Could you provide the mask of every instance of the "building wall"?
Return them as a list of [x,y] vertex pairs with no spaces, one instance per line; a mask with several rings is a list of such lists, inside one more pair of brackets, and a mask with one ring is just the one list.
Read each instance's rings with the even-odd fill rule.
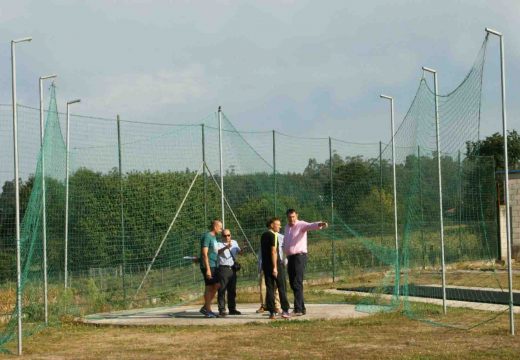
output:
[[[512,242],[512,258],[520,261],[520,174],[514,174],[510,174],[509,185],[511,216]],[[500,222],[500,238],[501,260],[506,262],[507,258],[507,242],[505,205],[501,205],[499,210]]]

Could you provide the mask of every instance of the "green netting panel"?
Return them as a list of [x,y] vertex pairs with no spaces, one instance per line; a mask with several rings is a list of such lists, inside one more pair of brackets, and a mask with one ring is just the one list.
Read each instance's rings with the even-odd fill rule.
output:
[[[335,272],[345,276],[349,287],[374,294],[379,293],[380,287],[393,285],[394,267],[396,259],[394,233],[391,169],[391,162],[384,158],[386,146],[382,144],[353,145],[340,141],[332,141],[333,154],[334,232],[336,261]],[[385,309],[388,302],[376,297],[369,297],[363,304],[377,304],[379,310]],[[370,288],[369,284],[377,284],[375,288]],[[373,311],[372,305],[369,310],[363,311]]]
[[[289,208],[295,208],[299,213],[300,219],[310,222],[317,221],[325,221],[332,224],[331,190],[330,183],[330,151],[328,138],[309,138],[297,137],[286,134],[277,134],[276,140],[277,162],[277,171],[279,175],[277,179],[278,203],[279,212],[285,217],[285,211]],[[307,271],[308,277],[324,276],[330,278],[334,276],[333,252],[333,226],[325,230],[308,232],[308,254]]]
[[[69,264],[72,288],[84,288],[86,281],[97,290],[99,298],[95,303],[96,309],[87,309],[92,311],[129,306],[164,304],[184,301],[200,292],[201,286],[199,270],[183,257],[198,255],[197,245],[201,234],[207,226],[205,212],[204,179],[202,171],[201,129],[199,125],[171,126],[125,121],[120,121],[121,165],[121,177],[119,171],[117,122],[102,124],[90,119],[87,126],[78,132],[78,145],[72,152],[75,171],[71,177],[71,188],[70,233],[71,239]],[[211,204],[218,190],[209,182],[206,187],[207,203]],[[84,131],[94,133],[92,145],[87,138],[79,138]],[[86,296],[86,305],[93,306],[92,301]]]
[[[24,151],[19,152],[21,157],[30,154],[28,164],[37,158],[37,164],[33,169],[34,173],[29,173],[26,166],[21,166],[20,177],[28,180],[21,182],[21,213],[22,217],[21,228],[20,251],[22,269],[21,278],[23,321],[24,336],[31,334],[45,323],[44,311],[43,238],[43,196],[45,195],[47,206],[46,226],[48,259],[47,263],[49,278],[59,271],[59,261],[54,252],[63,240],[63,228],[57,227],[54,219],[63,217],[63,203],[65,167],[65,148],[59,122],[55,97],[55,89],[51,86],[51,101],[46,116],[44,149],[39,152],[39,113],[21,108],[19,112],[20,124],[27,124],[27,128],[31,129],[32,139],[26,133],[19,138]],[[2,280],[2,334],[0,340],[0,348],[5,349],[4,345],[16,337],[17,312],[16,305],[16,277],[10,275]],[[63,291],[54,283],[49,280],[49,321],[56,321],[66,310],[62,305]],[[2,225],[12,227],[13,231],[4,238],[14,244],[14,219],[10,219],[15,211],[6,214],[3,210]],[[10,209],[13,203],[3,202],[4,210]],[[14,250],[12,257],[13,269],[15,265]],[[2,196],[11,195],[4,189]],[[2,277],[6,274],[2,270]],[[32,148],[29,143],[35,144]]]
[[[265,229],[266,218],[273,216],[274,198],[274,185],[273,178],[272,157],[262,156],[245,138],[243,134],[239,133],[228,118],[222,112],[222,140],[223,174],[225,201],[225,226],[231,230],[233,239],[237,240],[243,251],[240,262],[243,267],[239,274],[241,283],[257,280],[257,259],[256,255],[260,246],[260,236]],[[218,114],[214,117],[205,122],[205,158],[208,166],[207,179],[208,183],[220,188],[220,170]],[[216,202],[210,205],[211,211],[210,216],[214,218],[221,218],[221,212],[220,193],[216,193]],[[257,135],[257,143],[272,144],[270,132],[261,132]]]
[[[441,310],[430,305],[418,305],[416,297],[439,298],[441,281],[440,211],[443,213],[447,293],[447,299],[469,301],[498,301],[498,297],[486,289],[472,291],[474,287],[500,288],[505,285],[494,270],[494,261],[497,257],[496,221],[494,184],[494,166],[491,158],[466,158],[464,154],[466,143],[477,139],[479,131],[481,83],[485,54],[485,41],[475,63],[462,83],[451,93],[438,97],[440,126],[443,202],[441,211],[439,205],[438,154],[436,150],[435,95],[422,78],[414,100],[395,136],[396,149],[397,203],[398,220],[399,260],[392,264],[387,261],[395,274],[393,283],[387,275],[378,286],[367,287],[387,301],[392,294],[395,305],[398,293],[406,313],[415,318],[455,325],[456,320],[438,316]],[[373,239],[365,244],[377,258],[392,260],[392,246],[379,247]],[[387,162],[391,160],[391,150],[388,146],[381,156]],[[482,269],[491,270],[485,278],[480,275]],[[359,232],[366,242],[369,236]],[[456,324],[458,326],[469,326],[469,324]]]
[[[0,154],[0,175],[2,184],[0,215],[1,222],[0,229],[0,292],[0,324],[1,338],[0,342],[1,346],[13,336],[14,326],[16,326],[15,320],[11,316],[15,308],[16,300],[16,245],[14,239],[14,205],[13,199],[14,197],[14,184],[12,180],[14,176],[12,157],[12,150],[4,145]],[[0,105],[0,122],[3,126],[0,127],[0,138],[3,144],[7,144],[11,144],[12,134],[12,118],[11,107],[7,105]]]

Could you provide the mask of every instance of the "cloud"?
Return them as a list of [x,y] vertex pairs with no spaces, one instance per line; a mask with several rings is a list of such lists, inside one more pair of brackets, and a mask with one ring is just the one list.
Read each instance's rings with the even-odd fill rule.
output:
[[[396,115],[405,113],[417,88],[421,66],[425,65],[437,68],[442,92],[450,90],[462,80],[472,64],[484,36],[484,27],[498,24],[506,35],[508,80],[519,76],[520,48],[514,39],[520,5],[510,1],[498,1],[492,4],[484,0],[438,1],[433,3],[404,0],[347,3],[343,1],[240,1],[198,2],[159,0],[152,3],[143,1],[39,1],[19,0],[10,15],[0,11],[0,15],[12,20],[0,25],[0,34],[34,35],[34,41],[19,52],[19,98],[31,105],[38,104],[34,80],[43,73],[58,73],[60,104],[69,98],[81,97],[84,102],[75,109],[91,115],[112,116],[116,113],[146,121],[175,121],[183,113],[182,122],[194,121],[221,105],[239,129],[249,130],[276,129],[307,134],[319,129],[329,134],[343,134],[346,140],[373,142],[385,138],[387,131],[376,125],[381,104],[378,96],[382,91],[396,98]],[[519,85],[510,80],[508,87],[511,125],[520,128]],[[9,51],[6,40],[0,47],[0,79],[9,79]],[[0,88],[0,102],[10,102],[9,85]],[[493,76],[488,84],[496,86],[497,68],[488,70]],[[496,65],[496,56],[489,55],[490,64]],[[494,87],[485,96],[497,94]]]
[[127,111],[131,111],[143,114],[156,107],[173,106],[180,105],[199,100],[207,94],[207,81],[203,67],[199,64],[193,64],[182,69],[168,70],[163,70],[152,73],[126,73],[111,77],[98,79],[100,84],[98,93],[98,97],[91,99],[94,103],[99,104],[103,107],[125,107]]

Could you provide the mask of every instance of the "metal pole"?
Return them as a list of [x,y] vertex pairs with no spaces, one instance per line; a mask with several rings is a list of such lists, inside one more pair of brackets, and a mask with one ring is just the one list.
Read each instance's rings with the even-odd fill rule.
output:
[[419,177],[418,175],[419,185],[419,195],[421,211],[421,241],[423,253],[423,260],[422,258],[423,264],[423,269],[427,268],[426,267],[426,244],[424,240],[424,213],[422,185],[422,176],[421,159],[420,146],[417,147],[418,161],[418,171]]
[[380,243],[381,247],[383,245],[384,223],[384,216],[383,195],[383,172],[382,151],[382,143],[383,142],[379,141],[379,157],[380,179],[379,189],[380,207],[380,220],[381,230],[380,239]]
[[458,214],[459,241],[459,256],[461,257],[463,253],[462,246],[463,248],[462,235],[462,208],[463,210],[462,203],[462,176],[461,157],[461,153],[459,149],[458,154],[458,171],[459,185],[458,189],[459,201]]
[[47,76],[43,76],[39,78],[39,89],[40,111],[40,137],[41,147],[40,151],[41,159],[41,171],[42,193],[42,242],[43,262],[44,284],[44,314],[45,324],[48,324],[48,285],[47,252],[46,221],[46,198],[45,175],[44,139],[44,116],[43,103],[44,99],[43,92],[43,80],[57,77],[54,75],[49,75]]
[[117,126],[118,154],[119,180],[120,178],[120,201],[121,223],[121,228],[122,250],[122,284],[123,290],[124,302],[126,305],[126,285],[125,281],[126,265],[126,253],[125,233],[124,210],[124,197],[123,186],[122,165],[121,142],[120,121],[120,117],[118,114],[116,118]]
[[272,130],[272,134],[273,154],[273,176],[274,206],[274,216],[276,216],[277,212],[277,193],[276,164],[276,151],[275,130]]
[[441,247],[441,260],[442,282],[443,308],[443,313],[447,314],[446,299],[446,279],[445,256],[444,234],[443,211],[442,182],[441,157],[440,134],[440,125],[438,103],[438,88],[437,71],[430,68],[424,67],[422,69],[433,74],[434,80],[435,113],[436,133],[436,144],[438,172],[439,212],[440,229]]
[[393,192],[394,214],[394,231],[396,254],[396,292],[398,298],[400,294],[400,277],[399,254],[398,234],[397,211],[397,200],[396,177],[396,172],[395,149],[395,143],[394,108],[393,97],[385,95],[380,95],[380,97],[386,99],[390,100],[391,120],[391,132],[392,154],[392,161],[393,183]]
[[330,194],[331,206],[331,229],[332,235],[331,239],[332,251],[332,276],[333,282],[335,282],[336,270],[336,263],[335,259],[336,257],[335,248],[334,217],[334,197],[333,174],[333,168],[332,145],[332,140],[329,136],[329,161],[330,183],[330,188],[331,196]]
[[16,255],[17,279],[17,297],[16,301],[17,315],[18,354],[22,356],[22,307],[21,268],[20,223],[20,211],[19,188],[18,136],[17,121],[17,109],[16,86],[16,70],[15,47],[15,43],[30,41],[33,39],[31,37],[11,41],[11,53],[12,87],[12,103],[13,125],[14,162],[15,201]]
[[[205,223],[208,219],[207,212],[207,183],[206,168],[207,167],[203,166],[203,175],[204,197],[204,221]],[[206,162],[205,147],[205,125],[201,123],[201,128],[202,150],[202,161],[205,165]]]
[[68,236],[69,206],[69,163],[70,141],[70,105],[81,101],[78,99],[73,101],[67,102],[66,107],[66,167],[65,202],[65,229],[64,252],[64,287],[67,288],[68,284]]
[[219,136],[219,145],[220,167],[220,177],[221,199],[221,211],[222,223],[224,229],[225,227],[225,219],[224,196],[224,182],[223,165],[222,136],[222,115],[221,106],[219,106],[218,111]]
[[509,177],[508,154],[507,122],[506,107],[505,71],[504,46],[503,34],[497,31],[487,28],[486,27],[486,32],[496,35],[500,38],[500,50],[501,72],[501,94],[502,116],[503,129],[504,147],[504,160],[505,182],[506,217],[507,250],[508,274],[509,298],[509,305],[510,315],[509,319],[510,325],[510,334],[515,335],[514,318],[514,309],[513,296],[512,275],[511,246],[510,212],[509,191]]

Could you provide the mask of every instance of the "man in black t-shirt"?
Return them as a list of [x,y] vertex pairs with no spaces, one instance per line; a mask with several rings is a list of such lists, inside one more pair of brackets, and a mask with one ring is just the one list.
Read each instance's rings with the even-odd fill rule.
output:
[[261,237],[261,244],[262,266],[265,279],[266,289],[266,305],[267,309],[270,313],[270,319],[275,319],[276,315],[275,306],[275,288],[278,289],[282,311],[282,318],[286,319],[290,318],[289,312],[289,305],[286,294],[285,283],[285,276],[284,267],[282,261],[278,255],[279,251],[278,233],[281,227],[281,222],[279,218],[273,216],[267,223],[268,231],[264,232]]

